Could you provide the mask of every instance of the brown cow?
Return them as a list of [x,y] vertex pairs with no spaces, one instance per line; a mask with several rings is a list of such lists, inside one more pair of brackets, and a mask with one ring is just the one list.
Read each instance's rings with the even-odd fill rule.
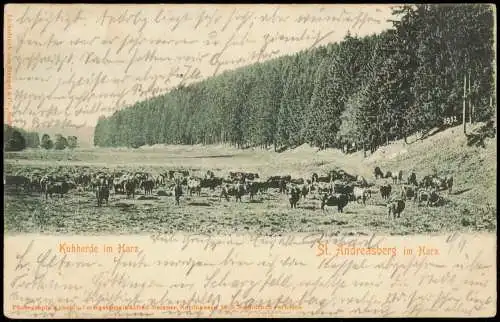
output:
[[297,204],[300,198],[301,191],[300,188],[295,186],[290,189],[290,196],[289,201],[292,209],[293,208],[297,208]]
[[321,208],[323,211],[325,206],[337,206],[338,210],[338,212],[342,213],[343,212],[343,208],[348,204],[349,200],[349,198],[347,194],[343,194],[337,193],[335,194],[330,194],[332,195],[325,194],[322,199]]
[[394,220],[397,216],[398,219],[405,208],[405,202],[401,199],[397,199],[392,201],[387,204],[389,219],[391,216],[391,212],[393,215]]
[[390,196],[392,189],[391,185],[389,184],[384,185],[380,186],[380,192],[383,199],[388,199]]

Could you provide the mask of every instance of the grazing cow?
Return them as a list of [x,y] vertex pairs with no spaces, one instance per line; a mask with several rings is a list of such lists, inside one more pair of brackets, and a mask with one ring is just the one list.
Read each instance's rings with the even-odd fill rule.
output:
[[140,188],[144,189],[145,195],[152,194],[153,192],[154,185],[154,181],[151,179],[145,179],[147,180],[142,180],[140,184]]
[[84,191],[85,189],[87,191],[92,190],[92,177],[89,173],[88,176],[87,174],[85,178],[84,176]]
[[347,182],[355,182],[357,177],[348,173],[343,170],[338,170],[340,171],[336,172],[333,170],[330,172],[330,176],[332,180],[340,179]]
[[53,182],[54,180],[51,176],[45,175],[40,179],[40,190],[42,193],[46,191],[46,188],[47,184]]
[[136,182],[140,182],[144,180],[146,180],[151,176],[147,173],[143,172],[136,172],[133,176],[136,180]]
[[15,186],[16,191],[18,190],[19,186],[23,187],[24,190],[28,190],[30,185],[30,181],[27,177],[18,175],[6,175],[4,179],[4,184],[7,186]]
[[155,180],[154,178],[154,183],[156,187],[159,187],[164,185],[165,184],[165,180],[164,176],[160,174],[161,175],[156,176]]
[[333,188],[332,184],[324,183],[318,183],[316,184],[317,188],[317,191],[320,193],[326,192],[327,193],[331,193],[333,192]]
[[303,186],[302,184],[301,192],[301,196],[305,199],[310,190],[309,185],[305,184]]
[[409,200],[413,199],[416,200],[416,197],[417,195],[415,190],[414,187],[410,186],[403,185],[402,187],[401,185],[401,198],[404,200]]
[[349,201],[349,197],[345,194],[334,194],[328,195],[330,194],[325,194],[322,199],[321,205],[321,209],[324,210],[325,205],[330,206],[337,206],[338,210],[338,212],[342,213],[345,206],[347,205]]
[[431,187],[437,190],[438,190],[442,189],[445,184],[445,181],[443,179],[436,176],[433,176],[431,180]]
[[116,194],[120,193],[124,193],[124,183],[125,183],[124,179],[120,177],[117,177],[113,179],[113,185],[115,193]]
[[301,185],[305,183],[303,182],[305,182],[303,178],[298,178],[300,179],[291,179],[290,183],[291,181],[291,183],[297,185]]
[[34,191],[41,192],[40,181],[42,177],[41,174],[35,173],[33,174],[32,174],[30,179],[29,180],[29,189],[30,191]]
[[98,186],[102,184],[105,185],[110,186],[110,183],[112,186],[112,181],[111,177],[107,177],[109,176],[102,172],[98,172],[92,180],[91,178],[91,186],[92,190],[95,190]]
[[45,199],[48,199],[48,196],[52,197],[53,194],[57,194],[62,198],[64,194],[65,194],[69,191],[69,187],[68,183],[64,182],[47,182],[45,185],[45,190],[44,188],[45,195]]
[[448,193],[451,194],[453,185],[453,176],[449,175],[451,176],[446,177],[445,180],[446,185],[448,189]]
[[388,211],[388,215],[390,219],[391,216],[391,212],[393,215],[394,220],[397,216],[398,219],[405,208],[405,204],[404,200],[400,199],[395,199],[397,200],[390,201],[387,205]]
[[332,182],[333,178],[333,177],[329,175],[327,176],[321,176],[316,179],[316,182],[327,183],[328,183]]
[[431,191],[428,201],[428,205],[432,206],[436,206],[441,200],[441,198],[437,192],[438,191]]
[[113,171],[112,176],[114,178],[122,177],[124,174],[124,172],[120,171]]
[[[344,172],[342,170],[338,171],[334,170],[330,170],[327,177],[329,181],[341,180],[345,180],[344,176]],[[324,178],[323,180],[325,180]]]
[[96,192],[97,204],[99,208],[105,200],[106,204],[107,205],[108,205],[109,193],[109,189],[107,185],[103,184],[96,187]]
[[432,178],[432,187],[437,190],[445,190],[447,189],[449,193],[451,193],[453,184],[453,178],[452,176],[448,176],[443,178],[436,177]]
[[113,188],[113,178],[110,176],[106,176],[103,178],[103,182],[102,184],[106,185],[108,188],[109,190],[112,186]]
[[200,184],[201,188],[210,188],[211,191],[215,190],[215,188],[223,183],[223,179],[222,178],[212,177],[210,178],[205,178],[201,180]]
[[113,189],[114,185],[113,183],[114,177],[113,175],[108,175],[107,179],[107,183],[108,189],[109,190]]
[[391,185],[389,184],[384,185],[380,186],[380,193],[383,199],[388,199],[390,196],[392,189]]
[[246,189],[249,193],[250,200],[253,200],[253,198],[260,190],[261,186],[261,182],[256,181],[252,181],[247,183],[247,189]]
[[418,203],[420,206],[420,203],[424,201],[425,202],[425,206],[433,206],[437,204],[441,199],[441,198],[437,193],[435,190],[428,190],[421,189],[418,193]]
[[345,182],[339,181],[334,181],[332,185],[333,189],[333,193],[338,193],[347,195],[352,201],[354,199],[353,194],[353,192],[354,186]]
[[422,188],[426,189],[432,187],[433,183],[432,177],[428,175],[424,177],[420,183],[419,187]]
[[243,184],[239,183],[238,183],[234,185],[234,190],[235,200],[238,201],[239,199],[240,203],[242,201],[241,197],[245,194],[245,187]]
[[403,172],[401,169],[398,173],[398,182],[401,183],[403,182]]
[[266,186],[269,188],[273,188],[278,189],[284,184],[286,187],[286,183],[290,182],[291,180],[291,176],[289,175],[285,176],[272,176],[268,178],[266,182]]
[[91,175],[87,173],[88,174],[84,174],[82,179],[82,183],[85,188],[85,189],[89,189],[90,185],[92,181],[92,177]]
[[174,194],[176,206],[180,204],[180,198],[183,194],[182,186],[180,181],[179,181],[175,183]]
[[267,192],[269,187],[269,183],[266,181],[259,181],[259,191],[262,193]]
[[213,176],[215,176],[213,171],[209,170],[208,170],[205,176],[205,179],[211,179],[215,177]]
[[260,178],[258,173],[246,173],[245,175],[245,179],[251,180],[255,180]]
[[279,185],[279,193],[286,194],[287,192],[287,182],[282,178],[281,180],[280,178]]
[[78,186],[74,183],[75,182],[71,180],[67,182],[69,189],[69,190],[74,189]]
[[292,209],[297,207],[297,204],[300,198],[301,191],[299,187],[293,186],[290,191],[290,196],[289,201]]
[[244,176],[245,175],[241,172],[229,172],[229,177],[233,182],[238,181],[242,181]]
[[413,171],[408,178],[407,181],[407,183],[411,185],[418,186],[417,179],[416,180],[416,175]]
[[82,189],[86,189],[85,188],[88,184],[90,180],[90,176],[88,174],[82,173],[78,173],[73,176],[73,179],[78,186],[82,187]]
[[233,179],[231,180],[237,179],[241,179],[243,177],[243,173],[241,172],[229,172],[229,178]]
[[230,193],[229,193],[231,188],[229,184],[224,185],[221,190],[220,199],[218,200],[222,200],[222,196],[223,198],[224,196],[227,201],[231,200],[229,199]]
[[229,175],[230,179],[231,179],[234,181],[242,182],[243,183],[247,180],[252,180],[260,178],[258,177],[260,176],[256,173],[235,172],[230,172]]
[[353,189],[354,201],[355,199],[358,203],[361,200],[363,204],[365,204],[368,197],[371,197],[371,192],[370,190],[366,188],[354,187]]
[[422,188],[420,188],[417,192],[417,199],[419,206],[421,202],[424,201],[425,201],[427,205],[430,196],[430,192]]
[[377,166],[374,170],[374,175],[376,179],[380,178],[384,178],[384,175],[380,168],[380,167]]
[[[29,191],[39,191],[39,183],[42,177],[42,176],[40,173],[36,172],[34,173],[29,174],[31,175],[26,176],[27,180],[26,189]],[[5,175],[4,178],[5,179],[6,179]]]
[[95,191],[96,188],[99,184],[99,179],[97,178],[92,178],[89,186],[88,189],[92,191]]
[[363,187],[368,187],[368,183],[364,177],[362,176],[357,176],[356,179],[356,184],[360,187],[365,188]]
[[127,198],[129,198],[131,195],[133,200],[135,197],[136,182],[135,178],[130,178],[124,181],[124,190],[126,194]]
[[392,179],[392,183],[395,184],[397,184],[398,180],[398,177],[397,172],[393,172],[392,171],[388,172],[392,174],[391,175],[390,178]]
[[185,170],[179,171],[173,170],[169,170],[168,172],[168,176],[170,180],[178,180],[182,181],[179,183],[183,184],[187,184],[187,178],[189,175],[189,171]]
[[201,182],[199,179],[195,178],[192,178],[188,179],[187,185],[190,196],[194,193],[196,193],[199,197],[201,193]]
[[92,179],[90,174],[81,174],[75,177],[75,183],[81,186],[86,190],[90,186],[91,182],[91,178]]
[[224,178],[223,178],[222,182],[225,184],[232,184],[234,180],[233,180],[228,177]]
[[227,185],[223,187],[221,191],[220,200],[221,200],[224,196],[228,202],[229,200],[229,196],[235,196],[235,200],[238,201],[239,199],[240,203],[242,201],[241,197],[245,194],[245,189],[244,185],[240,183],[235,183],[237,184],[231,185],[227,184]]

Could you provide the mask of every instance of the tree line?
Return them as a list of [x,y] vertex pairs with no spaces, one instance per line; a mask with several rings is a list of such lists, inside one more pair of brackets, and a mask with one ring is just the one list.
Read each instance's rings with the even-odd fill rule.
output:
[[464,75],[470,75],[471,87],[469,98],[474,107],[473,121],[485,121],[495,114],[491,99],[495,93],[493,69],[494,60],[493,7],[485,4],[463,4],[439,5],[419,4],[393,7],[393,27],[380,34],[358,37],[347,34],[343,41],[229,71],[203,81],[174,89],[167,94],[138,102],[107,117],[100,117],[94,132],[94,145],[106,147],[126,146],[136,147],[161,143],[168,144],[204,144],[227,143],[243,148],[252,146],[290,148],[306,143],[319,147],[341,147],[354,144],[357,149],[373,149],[390,141],[406,137],[417,132],[425,132],[437,126],[450,126],[457,125],[442,120],[462,120],[462,93]]
[[39,147],[40,142],[38,134],[39,133],[26,131],[20,128],[9,126],[11,125],[4,124],[4,151],[20,151],[28,147],[33,148]]
[[70,148],[72,149],[77,147],[78,145],[78,140],[76,136],[72,136],[64,137],[63,135],[59,134],[55,134],[54,139],[53,141],[50,136],[51,135],[45,134],[44,134],[41,139],[40,146],[41,147],[48,150],[49,149],[62,150],[66,148]]
[[61,150],[68,148],[72,149],[78,147],[78,140],[76,136],[71,136],[65,137],[60,134],[56,134],[53,141],[49,135],[44,133],[40,141],[39,134],[36,132],[32,132],[19,128],[4,124],[4,151],[21,151],[27,148],[39,148]]

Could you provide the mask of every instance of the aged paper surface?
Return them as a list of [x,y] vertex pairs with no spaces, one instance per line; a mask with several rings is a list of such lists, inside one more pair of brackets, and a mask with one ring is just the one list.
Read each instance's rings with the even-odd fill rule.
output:
[[[377,236],[373,238],[340,238],[309,234],[273,238],[190,236],[164,235],[160,238],[137,236],[100,236],[96,238],[76,236],[19,236],[6,238],[7,255],[12,254],[5,265],[6,279],[4,310],[8,316],[40,317],[195,316],[239,316],[310,317],[314,316],[365,317],[397,316],[414,317],[491,316],[495,314],[496,292],[496,264],[491,260],[496,255],[495,238],[491,235],[461,235],[455,238],[420,236],[406,238]],[[337,244],[345,243],[345,247],[375,248],[385,254],[361,256],[338,256]],[[71,254],[71,246],[78,245],[95,246],[96,253]],[[329,251],[322,255],[315,245],[319,240]],[[118,253],[121,243],[134,250],[128,253]],[[413,250],[412,255],[403,255],[405,249]],[[435,255],[424,254],[433,250]],[[108,253],[103,250],[112,247]]]
[[[496,98],[493,94],[497,52],[487,47],[497,28],[489,5],[468,8],[421,6],[413,11],[420,19],[406,20],[392,33],[394,14],[390,5],[68,5],[8,4],[4,11],[4,140],[4,314],[10,318],[223,317],[483,317],[496,316]],[[438,25],[439,36],[418,23],[432,16],[435,22],[465,16],[460,32],[467,41],[449,40],[456,26]],[[464,51],[473,57],[463,63],[455,54]],[[471,41],[481,36],[483,48]]]

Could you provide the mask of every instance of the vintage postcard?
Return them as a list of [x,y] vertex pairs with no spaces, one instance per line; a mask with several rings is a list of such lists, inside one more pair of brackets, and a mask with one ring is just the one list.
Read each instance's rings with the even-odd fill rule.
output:
[[410,5],[329,5],[91,4],[9,4],[4,7],[4,315],[10,318],[227,317],[486,317],[496,316],[497,289],[496,119],[496,12],[493,4]]

